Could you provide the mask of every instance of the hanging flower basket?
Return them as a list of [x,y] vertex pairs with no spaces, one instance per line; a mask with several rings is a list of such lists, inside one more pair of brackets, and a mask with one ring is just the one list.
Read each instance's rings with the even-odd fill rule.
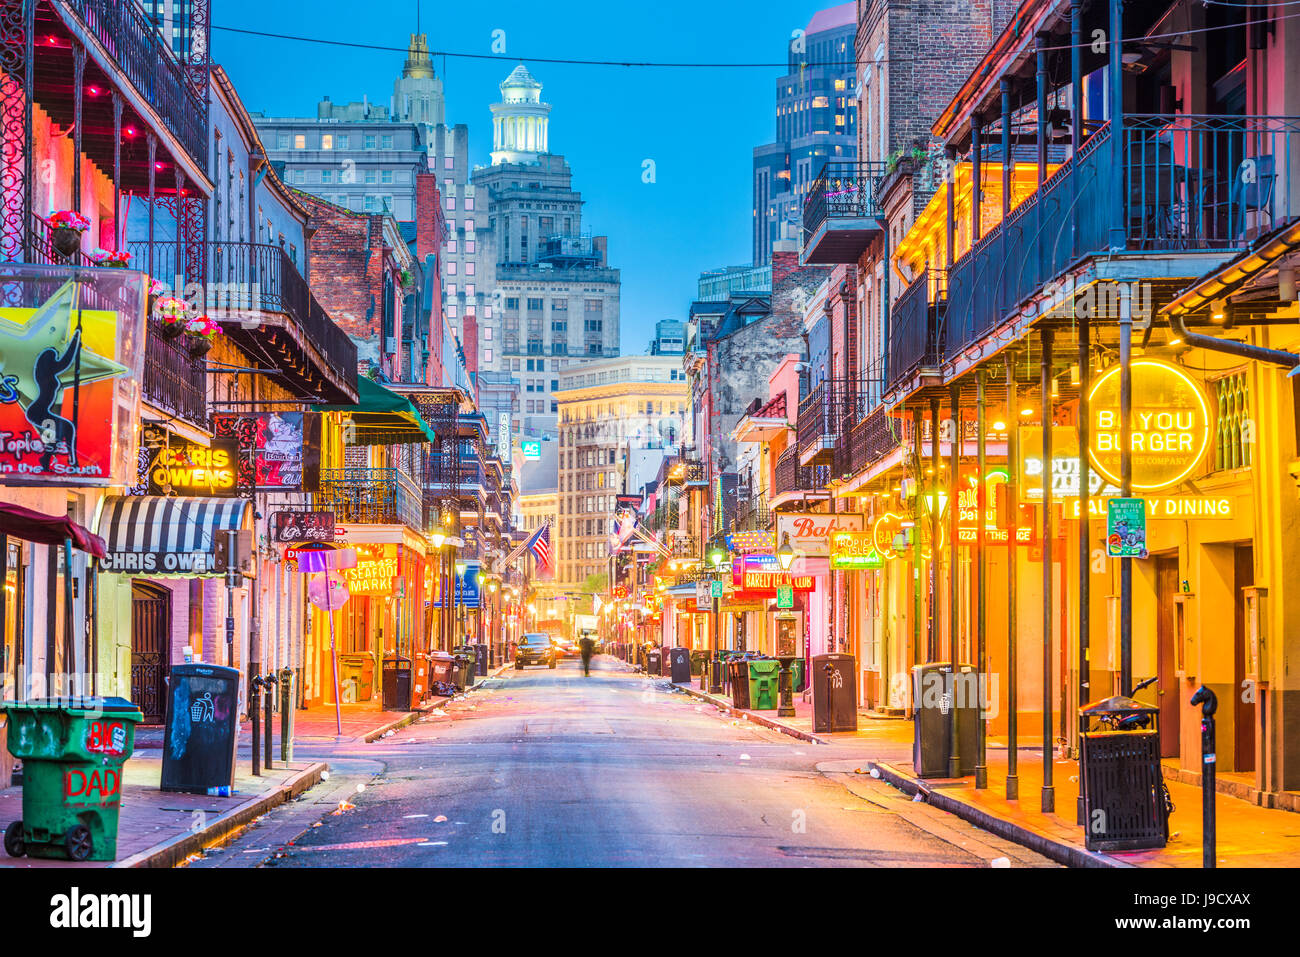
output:
[[163,336],[168,339],[174,339],[185,333],[188,320],[189,305],[185,300],[171,296],[165,296],[157,299],[151,311],[161,322],[161,331]]
[[195,359],[201,358],[209,352],[212,346],[212,342],[210,338],[204,337],[195,337],[191,339],[189,347],[189,355]]
[[223,333],[222,327],[205,315],[200,315],[188,319],[184,324],[184,333],[197,341],[204,341],[210,343],[212,338]]
[[100,249],[90,255],[91,259],[96,265],[107,268],[117,268],[124,269],[129,267],[131,257],[130,253],[123,251],[108,251]]
[[47,221],[51,229],[50,238],[54,249],[63,257],[70,257],[79,251],[83,234],[91,227],[89,219],[73,210],[62,210],[53,212]]

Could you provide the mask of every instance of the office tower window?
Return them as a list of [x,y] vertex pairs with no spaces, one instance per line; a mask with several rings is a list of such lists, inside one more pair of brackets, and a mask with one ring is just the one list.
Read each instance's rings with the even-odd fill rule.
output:
[[375,135],[368,134],[364,136],[364,148],[367,150],[375,150],[377,142]]
[[389,134],[381,135],[381,149],[390,150],[393,148],[393,136]]
[[290,145],[290,139],[289,134],[283,133],[277,134],[277,148],[283,150],[289,149]]
[[303,134],[296,134],[294,137],[294,149],[306,149],[306,136]]
[[320,148],[323,150],[332,150],[334,147],[334,138],[332,134],[322,134]]

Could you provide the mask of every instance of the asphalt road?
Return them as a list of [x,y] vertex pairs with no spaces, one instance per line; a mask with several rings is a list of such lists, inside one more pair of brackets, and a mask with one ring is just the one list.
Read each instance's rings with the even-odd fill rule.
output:
[[850,789],[815,770],[833,749],[746,724],[672,688],[665,679],[651,680],[629,673],[621,662],[601,657],[587,678],[576,661],[565,661],[556,669],[511,670],[439,712],[375,743],[332,751],[330,779],[189,864],[195,867],[520,866],[752,866],[987,867],[1001,857],[1012,866],[1051,866],[1048,861],[942,813],[865,776]]

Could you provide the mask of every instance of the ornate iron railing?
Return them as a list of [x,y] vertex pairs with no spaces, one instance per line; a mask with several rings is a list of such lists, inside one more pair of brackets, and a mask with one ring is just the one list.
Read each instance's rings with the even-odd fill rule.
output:
[[911,377],[919,368],[937,366],[942,355],[942,320],[947,302],[941,298],[932,302],[930,298],[930,278],[928,270],[922,272],[891,307],[885,382],[886,389],[892,389]]
[[805,244],[829,218],[877,218],[882,215],[875,193],[877,184],[884,173],[884,164],[867,162],[828,162],[810,187],[803,211],[803,224]]
[[774,471],[773,494],[779,494],[792,491],[814,491],[824,489],[830,476],[830,467],[826,465],[815,465],[803,466],[799,465],[797,450],[793,448],[787,448],[778,459]]
[[144,399],[160,409],[206,429],[208,425],[204,360],[190,356],[188,336],[169,339],[163,336],[161,323],[157,319],[149,318],[144,367],[141,385]]
[[320,488],[315,497],[315,506],[334,510],[338,522],[364,524],[404,524],[413,529],[421,529],[423,520],[421,491],[414,481],[403,472],[393,468],[342,468],[321,470]]
[[190,87],[183,68],[139,4],[128,0],[57,0],[52,5],[57,10],[66,10],[75,15],[119,66],[123,74],[141,96],[156,110],[167,129],[171,131],[199,167],[206,170],[206,108]]
[[798,448],[801,454],[819,445],[829,449],[851,424],[856,413],[860,414],[863,401],[864,383],[856,379],[832,378],[821,381],[813,391],[800,402],[796,428]]

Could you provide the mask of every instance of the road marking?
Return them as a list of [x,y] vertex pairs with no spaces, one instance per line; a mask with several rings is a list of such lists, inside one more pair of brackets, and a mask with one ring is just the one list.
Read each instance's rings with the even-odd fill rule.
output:
[[295,851],[339,851],[391,847],[414,844],[418,844],[425,841],[424,837],[402,839],[382,839],[321,845],[295,845]]

